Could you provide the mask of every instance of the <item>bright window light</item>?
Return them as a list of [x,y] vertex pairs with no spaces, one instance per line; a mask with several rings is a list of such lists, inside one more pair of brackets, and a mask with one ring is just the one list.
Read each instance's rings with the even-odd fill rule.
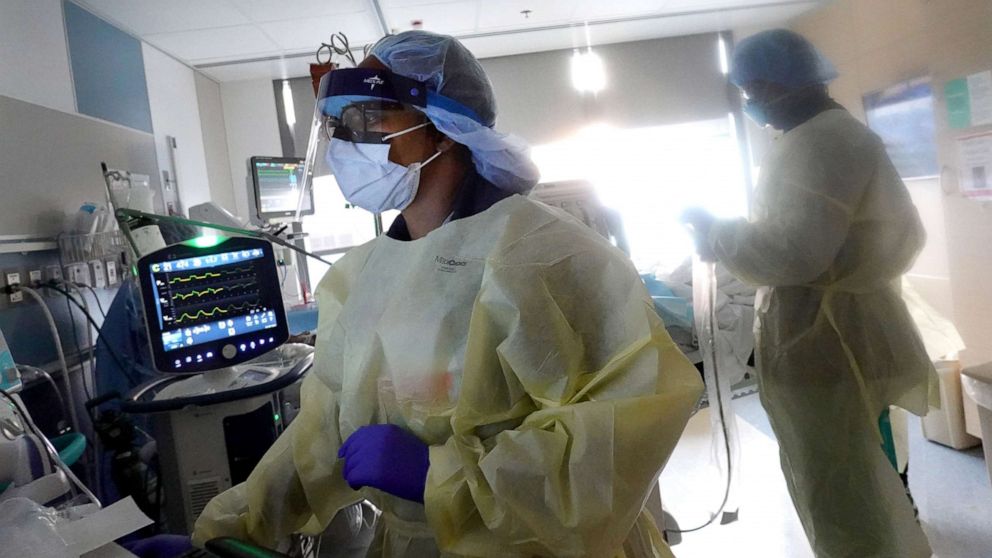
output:
[[729,72],[728,56],[726,44],[722,35],[718,35],[718,50],[719,66],[722,74],[726,76]]
[[688,207],[701,206],[721,217],[743,217],[747,209],[747,194],[741,172],[741,159],[727,118],[676,125],[631,129],[620,129],[601,124],[586,128],[569,138],[532,148],[532,156],[541,172],[541,182],[581,179],[592,183],[601,202],[619,211],[635,265],[642,272],[663,275],[674,270],[694,253],[691,238],[679,221],[680,214]]
[[581,51],[576,49],[571,60],[571,75],[572,83],[576,90],[583,93],[597,93],[606,87],[606,73],[602,59],[592,50]]
[[296,121],[295,118],[295,107],[289,80],[283,80],[282,85],[282,95],[286,124],[291,127],[295,126]]

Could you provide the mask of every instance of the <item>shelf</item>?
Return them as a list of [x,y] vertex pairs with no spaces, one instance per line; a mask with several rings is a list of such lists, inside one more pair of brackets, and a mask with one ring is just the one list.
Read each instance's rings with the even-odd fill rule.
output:
[[54,238],[34,235],[0,235],[0,254],[17,253],[23,253],[56,250],[58,246]]

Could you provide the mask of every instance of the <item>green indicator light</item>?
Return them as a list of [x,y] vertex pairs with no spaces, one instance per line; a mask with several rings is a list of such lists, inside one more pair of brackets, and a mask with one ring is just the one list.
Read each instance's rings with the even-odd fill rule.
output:
[[274,419],[275,421],[279,421],[280,419],[280,415],[278,414],[274,414]]
[[204,235],[190,240],[185,243],[186,245],[198,248],[208,248],[216,246],[229,239],[226,237],[215,235]]

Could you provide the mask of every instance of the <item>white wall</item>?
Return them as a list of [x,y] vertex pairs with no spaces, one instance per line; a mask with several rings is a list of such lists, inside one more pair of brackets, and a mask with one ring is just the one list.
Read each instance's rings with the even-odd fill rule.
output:
[[951,285],[951,272],[947,248],[948,244],[942,193],[938,178],[906,181],[906,185],[918,210],[927,235],[927,242],[907,276],[913,286],[927,302],[943,315],[949,317],[954,316],[954,309]]
[[242,218],[249,218],[247,191],[247,160],[252,156],[282,156],[282,150],[278,127],[274,89],[270,79],[223,82],[220,87],[229,156],[232,182],[234,186],[235,213]]
[[60,0],[1,0],[0,5],[0,94],[60,111],[75,113],[75,103],[65,37],[62,10]]
[[929,75],[933,82],[938,159],[943,171],[943,179],[908,184],[929,235],[928,244],[909,277],[932,305],[945,312],[951,304],[953,319],[968,347],[961,357],[965,367],[992,361],[992,297],[987,287],[992,268],[989,247],[992,243],[992,221],[988,205],[966,199],[957,192],[959,169],[956,140],[965,135],[992,132],[992,126],[956,130],[949,127],[944,85],[947,81],[992,68],[992,3],[987,0],[943,0],[936,2],[917,0],[889,0],[882,2],[855,0],[836,0],[793,21],[791,27],[811,39],[834,63],[842,76],[831,85],[832,94],[857,117],[863,117],[862,96],[908,79]]
[[236,205],[233,186],[220,88],[219,84],[197,71],[195,75],[196,89],[208,179],[212,201],[232,212],[236,210]]
[[182,202],[185,208],[211,200],[198,104],[197,90],[193,70],[146,43],[142,43],[142,48],[155,143],[160,171],[172,168],[170,152],[166,139],[168,135],[176,138],[176,177]]
[[730,111],[726,88],[726,78],[721,74],[719,66],[717,33],[703,34],[597,46],[593,49],[603,61],[606,74],[606,88],[598,94],[595,103],[583,98],[572,86],[570,64],[573,55],[570,49],[483,59],[481,63],[492,83],[498,108],[497,128],[523,137],[533,144],[541,144],[562,139],[594,121],[603,121],[621,128],[630,128],[676,124],[724,117]]

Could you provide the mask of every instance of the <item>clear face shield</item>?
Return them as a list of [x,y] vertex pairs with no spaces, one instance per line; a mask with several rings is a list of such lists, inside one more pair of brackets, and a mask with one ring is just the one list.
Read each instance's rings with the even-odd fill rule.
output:
[[320,187],[334,172],[326,157],[332,142],[341,141],[357,144],[388,145],[389,140],[396,136],[427,124],[426,115],[421,123],[398,130],[397,122],[410,122],[410,111],[421,113],[427,104],[427,88],[424,83],[397,75],[389,71],[363,68],[334,69],[321,78],[310,131],[300,199],[297,208],[297,219],[301,214],[311,188]]

